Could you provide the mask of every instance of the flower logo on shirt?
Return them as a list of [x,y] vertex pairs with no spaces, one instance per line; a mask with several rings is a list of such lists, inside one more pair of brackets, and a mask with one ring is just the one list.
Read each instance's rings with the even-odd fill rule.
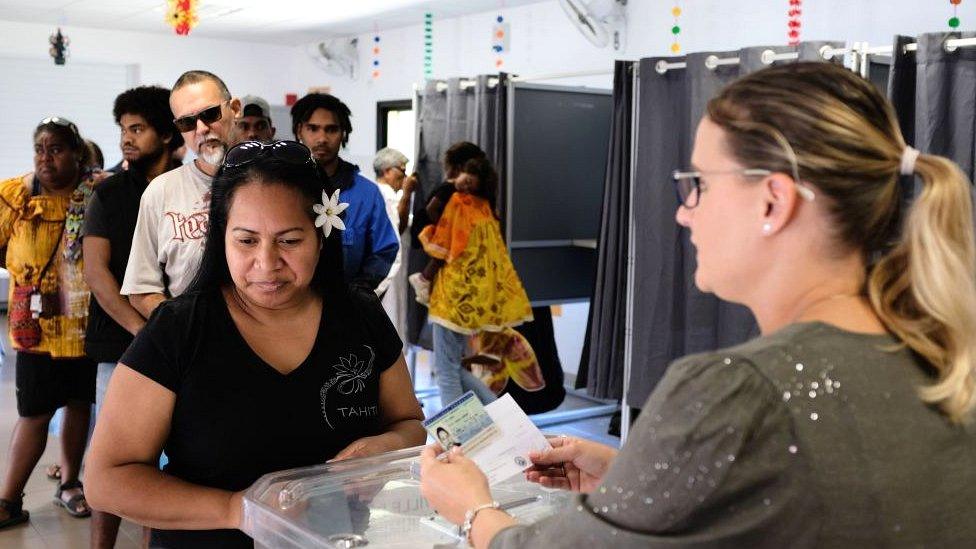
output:
[[368,354],[368,358],[364,361],[355,354],[351,353],[346,357],[340,357],[339,362],[332,367],[336,370],[337,374],[320,388],[320,399],[323,416],[330,428],[334,428],[329,419],[327,403],[328,391],[336,385],[340,394],[347,395],[365,391],[366,381],[372,373],[375,357],[375,353],[369,345],[363,345]]
[[342,394],[350,394],[356,392],[362,392],[365,388],[365,381],[372,372],[373,360],[374,357],[372,349],[367,346],[370,356],[368,362],[359,359],[356,355],[350,354],[348,358],[340,358],[340,362],[334,366],[339,372],[336,377],[339,381],[338,391]]

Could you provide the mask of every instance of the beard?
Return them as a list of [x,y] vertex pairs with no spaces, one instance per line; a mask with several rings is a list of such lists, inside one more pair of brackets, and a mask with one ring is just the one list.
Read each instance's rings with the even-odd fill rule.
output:
[[156,163],[164,154],[166,145],[162,145],[156,149],[140,155],[136,158],[129,161],[129,166],[135,168],[143,173]]
[[208,152],[200,151],[199,158],[208,164],[215,166],[220,166],[223,161],[226,151],[226,146],[220,145],[222,146],[216,147]]
[[222,163],[227,150],[227,145],[223,141],[218,139],[215,135],[209,133],[201,137],[198,149],[198,157],[203,161],[212,166],[218,166]]

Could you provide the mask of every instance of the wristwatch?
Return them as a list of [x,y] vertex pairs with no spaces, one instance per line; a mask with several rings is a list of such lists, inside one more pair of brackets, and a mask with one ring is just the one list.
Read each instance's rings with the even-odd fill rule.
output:
[[465,514],[465,519],[461,527],[461,533],[470,546],[471,544],[470,535],[474,520],[478,513],[486,509],[499,509],[500,505],[499,502],[493,500],[492,502],[480,505],[474,508],[468,510]]

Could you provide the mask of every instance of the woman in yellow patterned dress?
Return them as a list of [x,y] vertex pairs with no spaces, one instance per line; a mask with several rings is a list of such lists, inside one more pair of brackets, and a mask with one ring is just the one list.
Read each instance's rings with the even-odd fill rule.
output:
[[5,476],[0,487],[0,528],[26,521],[30,516],[22,508],[22,490],[45,448],[49,423],[57,408],[66,407],[61,439],[61,480],[54,501],[73,516],[87,516],[90,512],[85,500],[79,474],[88,432],[91,406],[94,401],[96,364],[85,356],[84,341],[89,295],[82,271],[80,232],[85,208],[94,184],[85,169],[88,151],[75,125],[62,117],[45,118],[34,131],[34,173],[0,182],[0,247],[5,249],[4,266],[10,273],[9,316],[10,338],[17,353],[16,377],[18,420],[12,434]]
[[434,325],[433,335],[435,368],[442,403],[446,405],[468,390],[473,390],[484,403],[496,398],[480,380],[460,366],[467,336],[483,331],[497,331],[531,321],[533,317],[529,300],[508,254],[493,208],[498,176],[486,158],[476,158],[466,162],[454,183],[458,192],[453,194],[436,225],[429,226],[421,232],[420,239],[426,252],[435,260],[440,260],[439,267],[429,266],[424,275],[434,282],[430,298],[429,318]]

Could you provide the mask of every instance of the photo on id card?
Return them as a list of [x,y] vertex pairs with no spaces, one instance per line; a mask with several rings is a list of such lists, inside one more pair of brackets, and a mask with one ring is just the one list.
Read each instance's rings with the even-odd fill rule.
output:
[[483,405],[471,390],[449,404],[432,417],[423,422],[424,427],[434,440],[438,442],[445,451],[459,446],[467,453],[474,451],[496,437],[499,433],[499,429],[486,411]]

